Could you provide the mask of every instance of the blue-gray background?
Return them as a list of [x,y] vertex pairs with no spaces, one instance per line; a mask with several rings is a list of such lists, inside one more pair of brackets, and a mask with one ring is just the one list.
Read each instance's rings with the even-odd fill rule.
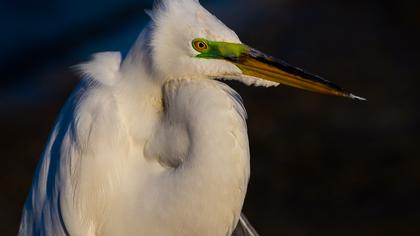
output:
[[[358,94],[369,98],[369,102],[358,102],[285,88],[250,88],[238,83],[228,83],[242,94],[249,116],[249,131],[252,159],[252,176],[244,210],[261,235],[420,235],[420,133],[418,120],[420,116],[418,89],[419,83],[420,2],[404,0],[333,1],[325,0],[247,0],[203,1],[204,5],[238,33],[243,42],[332,80]],[[36,163],[60,108],[78,80],[68,67],[86,59],[94,52],[116,50],[127,52],[147,20],[143,10],[152,6],[152,1],[130,0],[39,0],[2,0],[0,4],[0,159],[0,235],[16,235],[22,206],[29,188]]]

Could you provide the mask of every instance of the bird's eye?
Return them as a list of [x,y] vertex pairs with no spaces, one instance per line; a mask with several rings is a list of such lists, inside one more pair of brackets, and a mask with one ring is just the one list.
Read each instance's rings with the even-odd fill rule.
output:
[[208,45],[207,44],[204,40],[200,39],[195,39],[193,42],[193,46],[195,50],[199,52],[203,52],[207,50],[208,49]]

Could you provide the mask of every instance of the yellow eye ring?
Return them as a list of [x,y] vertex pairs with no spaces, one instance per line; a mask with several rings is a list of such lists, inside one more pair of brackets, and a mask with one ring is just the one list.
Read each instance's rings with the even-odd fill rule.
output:
[[200,39],[195,39],[197,40],[194,40],[192,44],[193,44],[193,48],[197,51],[199,52],[203,52],[207,50],[208,49],[208,45],[204,40]]

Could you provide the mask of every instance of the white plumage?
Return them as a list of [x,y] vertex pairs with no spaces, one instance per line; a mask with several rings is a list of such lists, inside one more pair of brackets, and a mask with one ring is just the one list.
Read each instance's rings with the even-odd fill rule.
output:
[[36,172],[32,189],[24,208],[19,234],[26,235],[229,235],[238,222],[247,186],[249,174],[249,153],[244,109],[235,92],[222,83],[208,78],[226,75],[241,75],[240,69],[227,62],[212,60],[198,60],[192,57],[196,54],[189,46],[193,37],[203,37],[215,40],[239,42],[237,36],[195,1],[190,0],[162,1],[151,13],[153,21],[143,32],[127,58],[122,63],[120,54],[112,52],[96,54],[92,61],[79,66],[85,78],[66,104],[56,124]]
[[85,235],[89,236],[106,235],[125,235],[172,236],[205,235],[218,236],[231,235],[238,223],[240,227],[235,230],[235,235],[258,235],[240,214],[246,192],[250,172],[248,139],[245,120],[246,114],[238,94],[226,85],[214,79],[218,78],[239,80],[248,85],[274,86],[280,83],[313,91],[353,98],[358,98],[328,81],[266,55],[241,43],[236,34],[203,8],[197,0],[162,0],[149,14],[153,20],[143,31],[127,57],[123,61],[120,53],[114,52],[96,54],[92,61],[79,65],[78,69],[85,78],[69,99],[62,111],[39,163],[30,193],[24,206],[19,235]]

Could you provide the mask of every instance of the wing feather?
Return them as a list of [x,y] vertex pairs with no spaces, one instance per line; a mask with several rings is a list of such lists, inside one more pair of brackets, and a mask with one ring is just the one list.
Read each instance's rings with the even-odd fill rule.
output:
[[242,213],[240,217],[239,221],[233,233],[232,232],[232,236],[260,236],[249,222],[243,213]]

